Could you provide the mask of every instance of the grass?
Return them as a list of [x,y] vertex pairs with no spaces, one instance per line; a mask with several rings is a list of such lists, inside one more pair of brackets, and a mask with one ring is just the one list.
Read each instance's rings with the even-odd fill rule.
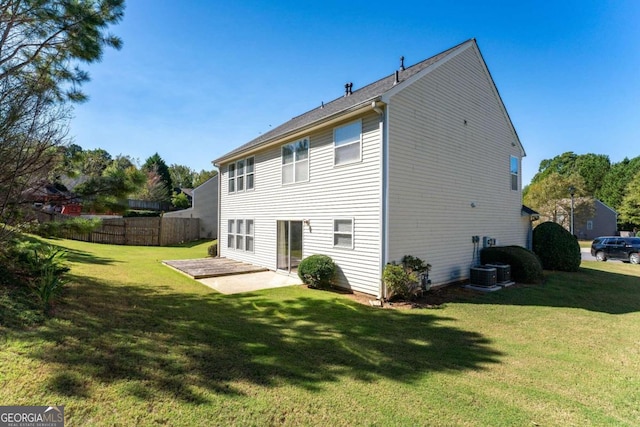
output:
[[66,425],[345,425],[462,425],[466,426],[559,425],[640,425],[640,267],[619,263],[585,263],[578,273],[548,273],[545,285],[519,287],[449,303],[440,310],[383,310],[357,304],[341,294],[291,287],[226,297],[160,264],[161,260],[204,256],[208,243],[172,248],[108,246],[55,239],[49,242],[69,249],[73,280],[55,310],[55,316],[39,326],[0,328],[0,402],[4,405],[65,405]]

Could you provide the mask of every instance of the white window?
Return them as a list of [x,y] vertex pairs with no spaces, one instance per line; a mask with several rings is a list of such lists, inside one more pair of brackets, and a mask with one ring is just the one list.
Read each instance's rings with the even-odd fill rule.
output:
[[228,192],[230,193],[234,193],[235,191],[235,170],[236,166],[235,163],[233,163],[229,165],[228,170],[228,180],[229,178],[228,185]]
[[254,219],[230,219],[228,222],[228,232],[227,247],[231,249],[253,252],[254,250]]
[[282,183],[285,184],[308,181],[309,177],[309,138],[304,138],[293,143],[282,146]]
[[254,250],[254,221],[250,219],[246,220],[245,244],[245,250],[249,252],[253,252]]
[[236,163],[236,172],[237,190],[238,192],[243,191],[244,191],[244,160],[238,160]]
[[255,160],[253,156],[248,158],[239,160],[229,165],[229,173],[228,171],[229,184],[228,193],[247,191],[254,189],[254,178]]
[[362,125],[360,120],[334,129],[334,165],[341,165],[361,161],[361,157],[362,135],[361,131]]
[[235,221],[231,219],[229,220],[228,221],[228,232],[227,247],[231,249],[235,249]]
[[334,219],[334,247],[337,247],[353,249],[354,236],[353,229],[353,219]]
[[593,230],[593,222],[592,220],[588,220],[586,226],[587,226],[587,230]]
[[511,155],[510,160],[511,185],[511,190],[517,191],[519,188],[518,184],[519,178],[519,162],[517,157]]
[[254,187],[254,175],[255,161],[254,157],[251,157],[246,159],[246,167],[245,171],[246,181],[245,187],[246,185],[246,190],[252,190]]

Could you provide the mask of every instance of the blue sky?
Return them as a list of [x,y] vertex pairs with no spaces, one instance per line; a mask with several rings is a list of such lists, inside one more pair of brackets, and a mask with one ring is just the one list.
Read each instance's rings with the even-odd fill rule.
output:
[[523,163],[523,182],[528,184],[542,160],[566,152],[606,154],[614,162],[640,155],[640,1],[564,1],[560,2],[508,1],[283,1],[129,0],[123,21],[110,30],[125,41],[122,51],[107,50],[101,62],[85,66],[93,80],[83,87],[90,101],[76,106],[69,133],[83,149],[103,148],[113,155],[128,154],[142,162],[157,151],[167,164],[182,164],[197,170],[212,169],[212,160],[293,117],[342,95],[345,82],[354,82],[354,90],[394,72],[403,54],[409,66],[469,39],[475,37],[527,153]]

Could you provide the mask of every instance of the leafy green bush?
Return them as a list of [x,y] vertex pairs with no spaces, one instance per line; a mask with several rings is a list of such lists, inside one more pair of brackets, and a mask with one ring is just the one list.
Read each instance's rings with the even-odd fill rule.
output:
[[431,265],[426,263],[426,262],[419,258],[415,257],[411,255],[406,255],[400,260],[404,268],[412,272],[419,274],[430,271],[431,269]]
[[420,275],[431,270],[431,265],[416,257],[409,255],[404,255],[400,265],[393,262],[386,265],[383,271],[383,281],[387,289],[389,298],[392,299],[401,299],[410,300],[417,296],[422,290]]
[[579,270],[581,259],[580,247],[576,238],[568,231],[557,223],[551,222],[544,222],[536,227],[533,231],[533,250],[540,259],[544,268],[550,270],[574,272]]
[[495,247],[488,247],[481,250],[480,256],[482,264],[486,264],[499,262],[511,265],[511,277],[515,282],[534,284],[541,284],[544,280],[542,264],[534,252],[519,246],[497,246]]
[[87,234],[92,232],[101,226],[102,220],[98,218],[88,219],[90,218],[75,217],[64,221],[52,221],[41,223],[33,223],[28,231],[34,234],[49,238],[56,237],[63,237],[72,234]]
[[218,248],[217,243],[213,243],[213,244],[209,246],[207,250],[210,257],[216,257],[218,254]]
[[317,254],[303,259],[298,266],[298,275],[302,281],[310,287],[323,289],[331,286],[336,271],[336,267],[331,257],[325,255]]
[[383,273],[383,282],[386,286],[389,299],[402,299],[409,300],[416,296],[420,290],[419,277],[417,273],[410,271],[400,264],[390,263],[385,266]]
[[66,252],[53,246],[31,241],[21,241],[15,240],[10,243],[10,248],[3,255],[3,259],[5,274],[9,274],[14,277],[16,281],[31,289],[33,294],[37,297],[43,310],[47,313],[51,307],[51,302],[61,291],[65,283],[64,277],[70,268],[65,264],[66,258]]

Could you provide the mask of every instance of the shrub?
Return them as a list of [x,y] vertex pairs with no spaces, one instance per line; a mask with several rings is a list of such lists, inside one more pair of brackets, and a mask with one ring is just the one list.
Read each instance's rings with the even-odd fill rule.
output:
[[511,266],[511,272],[512,280],[522,283],[539,284],[543,282],[544,278],[542,265],[535,253],[525,248],[518,246],[498,246],[496,247],[489,247],[482,249],[480,256],[482,264],[501,262]]
[[213,244],[209,246],[207,250],[210,257],[216,257],[218,254],[218,250],[217,243],[213,243]]
[[417,296],[422,290],[420,275],[431,270],[431,265],[416,257],[409,255],[404,255],[400,265],[393,262],[386,265],[383,271],[383,281],[387,289],[390,299],[401,299],[410,300]]
[[78,217],[77,217],[63,221],[52,221],[41,223],[33,223],[30,227],[28,231],[34,234],[49,238],[54,237],[63,237],[70,234],[89,234],[101,226],[102,220],[98,218],[91,219]]
[[549,270],[553,270],[573,272],[578,271],[581,261],[580,247],[575,237],[568,231],[557,223],[551,222],[545,222],[537,226],[533,231],[533,250],[540,259],[544,268]]
[[36,296],[42,309],[46,312],[50,311],[52,301],[61,291],[65,283],[64,276],[70,270],[65,264],[66,251],[53,246],[34,242],[13,240],[10,244],[10,248],[3,254],[3,263],[10,263],[9,267],[5,266],[5,274],[10,274],[25,288],[31,289],[32,295]]
[[415,273],[420,274],[431,270],[431,265],[426,263],[422,259],[409,255],[405,255],[401,260],[402,265],[405,269]]
[[312,288],[326,288],[330,287],[336,272],[336,267],[334,262],[329,256],[317,254],[303,259],[298,266],[298,275],[303,282]]
[[393,263],[388,263],[383,270],[383,281],[387,289],[389,299],[402,299],[409,300],[416,296],[420,290],[419,276],[414,272],[410,271],[403,266]]

